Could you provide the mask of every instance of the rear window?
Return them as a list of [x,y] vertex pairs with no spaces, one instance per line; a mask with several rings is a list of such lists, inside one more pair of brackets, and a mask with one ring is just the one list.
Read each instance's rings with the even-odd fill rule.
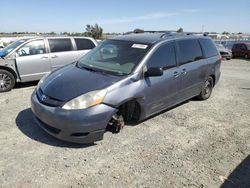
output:
[[87,50],[92,49],[96,46],[95,45],[91,40],[87,39],[75,38],[75,42],[77,47],[77,50]]
[[183,40],[177,41],[177,46],[179,53],[179,62],[180,64],[184,64],[195,61],[201,59],[202,59],[203,56],[202,51],[200,47],[199,41],[195,39],[191,39],[187,40]]
[[206,58],[207,58],[218,55],[218,51],[215,45],[212,40],[208,39],[199,39],[205,54]]
[[50,48],[51,53],[52,52],[60,52],[71,51],[73,50],[71,40],[69,39],[48,39]]

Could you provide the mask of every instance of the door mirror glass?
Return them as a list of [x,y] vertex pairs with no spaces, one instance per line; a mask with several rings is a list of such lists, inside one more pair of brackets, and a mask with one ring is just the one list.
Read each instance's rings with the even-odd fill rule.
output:
[[145,75],[149,77],[162,76],[163,74],[163,69],[158,67],[153,67],[149,68],[146,72]]

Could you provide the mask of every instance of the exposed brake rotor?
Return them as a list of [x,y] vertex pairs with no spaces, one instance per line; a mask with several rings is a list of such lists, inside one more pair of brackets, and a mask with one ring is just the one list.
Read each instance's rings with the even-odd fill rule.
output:
[[120,131],[125,125],[124,119],[122,115],[120,115],[116,114],[112,116],[112,118],[108,124],[108,130],[112,132],[113,133],[119,133]]

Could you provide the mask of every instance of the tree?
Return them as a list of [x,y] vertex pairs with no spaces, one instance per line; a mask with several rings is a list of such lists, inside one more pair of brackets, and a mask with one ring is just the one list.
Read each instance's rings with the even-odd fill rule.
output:
[[56,33],[52,31],[53,32],[47,33],[50,35],[56,35]]
[[144,33],[144,30],[142,29],[136,28],[136,30],[135,28],[133,32],[136,33]]
[[85,30],[86,30],[84,34],[85,36],[92,37],[96,39],[101,39],[103,34],[103,29],[97,24],[93,25],[95,26],[88,24],[87,23]]
[[225,35],[229,35],[230,33],[225,31],[221,34]]
[[183,32],[183,28],[180,27],[177,31],[178,33],[182,33]]

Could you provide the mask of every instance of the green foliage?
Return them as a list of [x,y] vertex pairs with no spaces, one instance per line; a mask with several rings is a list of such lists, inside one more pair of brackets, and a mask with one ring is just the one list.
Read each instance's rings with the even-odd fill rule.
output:
[[136,28],[136,30],[135,28],[133,32],[136,33],[144,33],[144,30],[142,29]]
[[56,33],[52,31],[53,32],[47,33],[50,35],[56,35]]
[[183,32],[183,28],[180,27],[177,31],[178,33],[182,33]]
[[230,33],[225,31],[221,34],[226,35],[230,35]]
[[88,24],[87,24],[85,29],[86,31],[84,33],[85,36],[92,37],[96,39],[101,39],[103,34],[103,29],[97,24],[93,25],[95,26]]

